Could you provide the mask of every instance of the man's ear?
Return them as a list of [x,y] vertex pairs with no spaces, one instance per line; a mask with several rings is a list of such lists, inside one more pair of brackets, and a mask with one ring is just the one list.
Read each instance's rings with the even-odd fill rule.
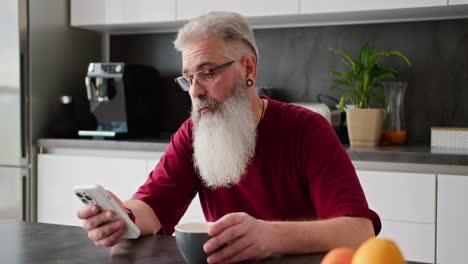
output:
[[251,79],[255,81],[257,77],[257,67],[256,58],[254,54],[251,53],[244,55],[245,78],[246,80],[249,79]]

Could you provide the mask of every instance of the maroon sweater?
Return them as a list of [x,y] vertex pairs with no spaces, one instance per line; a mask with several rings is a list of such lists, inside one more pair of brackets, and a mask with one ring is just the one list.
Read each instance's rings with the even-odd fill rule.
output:
[[192,121],[188,119],[173,136],[165,153],[156,167],[149,176],[145,184],[140,187],[133,198],[142,200],[152,208],[160,221],[164,233],[170,235],[198,191],[206,221],[215,221],[230,212],[244,212],[258,219],[279,221],[284,220],[295,221],[322,219],[344,216],[366,217],[372,221],[375,234],[379,234],[381,223],[377,214],[369,208],[352,163],[328,122],[320,115],[298,106],[291,105],[263,97],[269,101],[263,118],[257,128],[257,142],[255,155],[240,183],[229,188],[210,189],[203,185],[193,166]]

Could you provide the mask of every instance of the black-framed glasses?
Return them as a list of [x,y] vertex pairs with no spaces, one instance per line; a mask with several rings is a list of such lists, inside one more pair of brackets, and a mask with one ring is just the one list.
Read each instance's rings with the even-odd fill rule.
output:
[[229,66],[233,64],[236,60],[233,60],[226,63],[222,64],[210,69],[199,71],[193,74],[194,75],[185,76],[185,75],[175,78],[175,82],[178,83],[181,88],[185,91],[189,91],[189,89],[195,79],[200,86],[204,87],[208,86],[214,82],[214,73],[218,70]]

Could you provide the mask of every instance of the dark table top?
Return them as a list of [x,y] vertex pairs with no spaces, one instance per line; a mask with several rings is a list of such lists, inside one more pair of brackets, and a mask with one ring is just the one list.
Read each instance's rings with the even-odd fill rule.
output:
[[[152,263],[185,263],[176,246],[175,238],[171,236],[156,235],[143,237],[136,240],[124,240],[112,248],[98,248],[88,238],[86,233],[79,227],[34,223],[10,220],[0,220],[0,253],[1,263],[22,264],[64,263],[68,264],[83,263],[89,264],[94,263]],[[301,255],[277,257],[255,262],[253,263],[300,263],[319,264],[324,254],[311,254],[309,255]]]
[[[111,248],[98,248],[88,239],[87,235],[80,227],[35,223],[12,220],[0,220],[0,263],[17,264],[42,264],[46,263],[65,264],[73,264],[80,263],[87,264],[98,263],[102,264],[109,263],[137,263],[141,264],[148,263],[154,264],[161,263],[185,263],[176,246],[175,237],[158,235],[147,236],[134,240],[125,240]],[[325,254],[307,254],[303,255],[280,256],[258,261],[252,261],[247,263],[260,263],[265,264],[270,263],[301,264],[305,263],[312,264],[319,264]],[[408,262],[408,264],[416,264],[416,262]]]

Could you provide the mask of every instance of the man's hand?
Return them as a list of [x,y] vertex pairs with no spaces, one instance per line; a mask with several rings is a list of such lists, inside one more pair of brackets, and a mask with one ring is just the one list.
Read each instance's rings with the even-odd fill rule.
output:
[[[249,259],[259,259],[268,257],[273,254],[272,249],[274,239],[271,225],[265,221],[258,220],[245,213],[232,213],[224,216],[214,223],[209,229],[208,234],[213,237],[207,241],[203,247],[207,254],[211,254],[206,261],[209,263],[219,263],[217,262],[229,263],[241,261]],[[216,251],[220,246],[223,249]]]
[[[88,232],[88,237],[94,242],[96,246],[103,247],[110,247],[114,245],[120,241],[123,234],[125,230],[125,221],[122,219],[114,219],[115,213],[111,211],[103,211],[96,205],[87,205],[80,208],[77,213],[78,218],[83,219],[83,229]],[[109,192],[109,193],[123,208],[123,204],[113,193]]]

